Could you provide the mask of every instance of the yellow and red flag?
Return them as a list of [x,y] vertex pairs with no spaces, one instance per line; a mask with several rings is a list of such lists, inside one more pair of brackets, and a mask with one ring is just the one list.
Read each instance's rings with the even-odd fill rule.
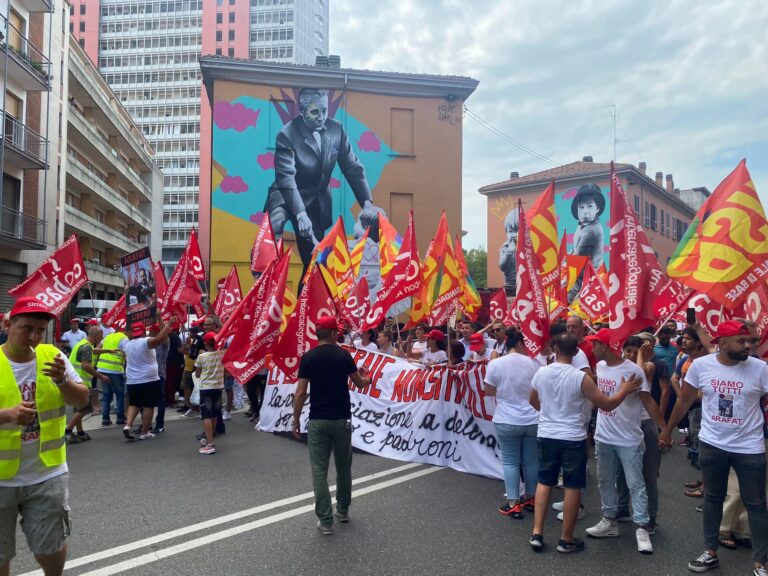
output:
[[448,320],[456,311],[459,305],[459,300],[462,290],[458,262],[451,238],[446,226],[446,236],[442,270],[439,276],[438,291],[431,308],[430,317],[430,324],[436,326],[446,324]]
[[745,300],[756,285],[765,281],[765,276],[768,271],[768,223],[744,159],[719,185],[699,210],[671,258],[667,268],[668,276],[700,292],[705,293],[729,309],[734,310]]
[[557,219],[555,211],[555,183],[553,179],[550,184],[536,200],[530,210],[526,213],[527,223],[533,244],[533,249],[537,256],[541,269],[543,287],[547,288],[559,278],[559,248],[557,228]]
[[438,284],[439,273],[443,263],[446,243],[448,236],[448,226],[446,216],[443,210],[435,235],[430,243],[421,266],[422,280],[420,288],[413,296],[408,326],[414,326],[429,317]]
[[366,245],[369,235],[369,228],[366,228],[365,231],[358,241],[353,247],[350,253],[350,258],[352,270],[354,277],[357,277],[359,273],[361,263]]
[[332,228],[316,247],[313,258],[327,284],[329,290],[335,302],[339,304],[343,303],[344,299],[354,285],[354,278],[343,220],[341,215]]
[[380,272],[382,285],[388,282],[387,277],[394,266],[402,244],[402,238],[394,227],[382,212],[378,212],[379,240]]
[[466,315],[475,320],[479,311],[482,307],[482,300],[474,282],[470,275],[463,251],[459,235],[457,234],[455,238],[455,255],[459,271],[459,277],[461,292],[459,299],[459,303]]

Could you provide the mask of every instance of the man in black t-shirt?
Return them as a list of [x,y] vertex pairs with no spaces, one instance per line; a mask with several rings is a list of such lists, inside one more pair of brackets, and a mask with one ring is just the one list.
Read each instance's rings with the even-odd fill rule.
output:
[[[351,407],[348,383],[349,378],[358,389],[370,385],[371,381],[364,368],[358,369],[351,355],[337,345],[338,329],[336,318],[322,315],[316,322],[317,346],[301,357],[298,374],[298,382],[294,399],[294,409],[292,430],[295,437],[299,438],[301,413],[308,396],[307,389],[311,383],[311,400],[307,428],[309,453],[313,479],[313,488],[316,502],[315,511],[318,518],[317,527],[323,535],[332,535],[334,514],[339,522],[349,522],[348,510],[351,500],[351,466],[352,456],[351,433]],[[333,512],[327,477],[331,451],[333,451],[337,474],[336,511]]]

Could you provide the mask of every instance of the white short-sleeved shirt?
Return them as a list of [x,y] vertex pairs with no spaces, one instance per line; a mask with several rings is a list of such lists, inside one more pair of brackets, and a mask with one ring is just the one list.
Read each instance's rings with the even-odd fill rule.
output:
[[356,339],[352,342],[355,347],[371,351],[379,351],[378,347],[376,343],[371,341],[367,345],[363,345],[361,339]]
[[[635,447],[640,445],[643,440],[643,433],[641,428],[643,405],[638,392],[630,395],[617,407],[609,412],[598,409],[595,440],[601,442],[612,445],[626,447]],[[609,367],[605,361],[599,361],[596,367],[597,386],[605,396],[611,397],[619,391],[622,379],[628,380],[635,376],[641,379],[642,385],[640,391],[645,392],[650,392],[650,388],[644,372],[638,365],[628,360],[624,360],[621,364]]]
[[446,352],[442,350],[438,350],[434,352],[432,352],[428,349],[424,351],[421,360],[422,363],[426,364],[430,362],[436,364],[442,363],[446,363],[448,359]]
[[684,382],[703,392],[700,440],[725,451],[746,454],[760,454],[766,452],[763,434],[763,415],[760,405],[760,397],[768,392],[768,364],[756,358],[750,358],[733,366],[724,366],[717,358],[715,353],[693,360],[684,378]]
[[[581,349],[577,349],[576,355],[572,358],[571,365],[575,368],[579,370],[590,368],[589,362],[587,356]],[[549,356],[545,356],[541,354],[537,355],[536,360],[541,366],[546,366],[550,358],[554,363],[555,359],[555,355],[554,353]]]
[[493,418],[493,423],[508,424],[526,426],[538,423],[539,414],[530,404],[531,383],[539,365],[536,361],[525,355],[517,353],[511,353],[490,361],[486,369],[485,382],[496,389],[496,406]]
[[127,339],[121,340],[119,345],[120,349],[124,351],[126,358],[126,379],[127,385],[146,383],[158,381],[159,379],[158,365],[155,350],[148,347],[148,343],[149,337],[140,337],[129,340]]
[[538,438],[546,438],[576,441],[586,439],[586,432],[582,407],[584,398],[581,387],[585,374],[571,365],[556,362],[540,368],[533,377],[532,388],[536,390],[539,396],[540,406],[538,433]]
[[[21,442],[20,465],[17,473],[14,477],[0,481],[0,487],[18,487],[34,485],[68,472],[68,467],[66,462],[58,466],[48,467],[43,463],[39,456],[40,425],[37,412],[31,424],[21,427]],[[36,401],[36,360],[23,363],[17,363],[9,360],[16,382],[19,387],[23,401]],[[65,371],[67,379],[82,384],[82,380],[65,354],[60,354],[65,363]]]
[[417,340],[412,343],[411,350],[412,354],[422,354],[428,349],[426,341],[422,342]]
[[74,348],[75,345],[80,341],[86,338],[86,332],[78,329],[75,333],[70,330],[65,332],[61,336],[61,340],[65,341],[69,344],[70,348]]

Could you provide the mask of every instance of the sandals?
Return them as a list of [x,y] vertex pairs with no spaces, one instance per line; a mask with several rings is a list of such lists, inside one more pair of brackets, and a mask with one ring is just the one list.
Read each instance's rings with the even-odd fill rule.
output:
[[737,543],[733,538],[727,537],[720,535],[718,541],[720,546],[730,549],[737,549]]
[[692,490],[688,490],[684,492],[685,496],[693,498],[697,498],[700,499],[704,497],[703,488],[704,487],[700,487]]
[[685,482],[684,487],[688,489],[696,489],[702,487],[703,483],[701,481],[697,480],[692,480],[694,481]]

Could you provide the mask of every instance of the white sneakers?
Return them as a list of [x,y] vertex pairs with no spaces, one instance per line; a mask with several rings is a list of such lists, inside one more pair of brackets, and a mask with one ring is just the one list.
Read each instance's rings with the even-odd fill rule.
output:
[[[584,507],[580,506],[578,511],[577,520],[581,520],[585,518],[585,512]],[[564,512],[560,511],[557,515],[557,519],[562,522],[564,517]],[[555,503],[558,504],[560,503]],[[554,504],[553,507],[554,509]]]
[[597,525],[586,529],[586,533],[593,538],[619,537],[619,531],[618,526],[615,520],[611,520],[603,517]]
[[231,416],[230,412],[224,409],[223,411],[222,409],[222,420],[226,421],[231,420]]
[[639,527],[636,531],[637,548],[640,553],[645,554],[653,554],[653,547],[651,541],[650,536],[647,530],[643,527]]

